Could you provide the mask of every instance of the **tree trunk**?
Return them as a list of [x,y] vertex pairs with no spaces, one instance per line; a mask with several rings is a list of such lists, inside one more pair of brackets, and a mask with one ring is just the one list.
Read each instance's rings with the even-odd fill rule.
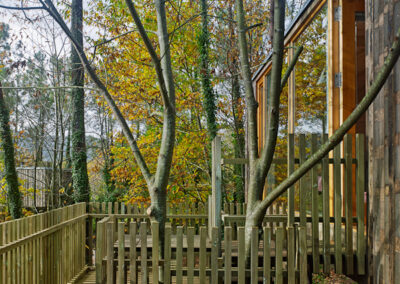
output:
[[215,114],[216,110],[215,98],[215,94],[212,86],[210,78],[209,61],[209,41],[210,39],[208,29],[208,18],[207,14],[208,10],[207,0],[201,0],[202,26],[198,41],[200,53],[200,73],[203,96],[203,102],[204,108],[206,112],[207,122],[207,128],[210,141],[214,139],[217,133],[217,126]]
[[0,141],[4,152],[4,156],[5,176],[7,184],[7,197],[9,212],[14,219],[20,218],[22,214],[22,203],[21,194],[19,190],[19,186],[17,173],[15,165],[14,146],[10,127],[9,114],[8,108],[6,106],[3,94],[3,90],[0,82]]
[[[232,85],[232,108],[234,123],[234,152],[235,158],[245,158],[245,147],[244,124],[243,119],[241,116],[241,99],[239,79],[239,75],[234,75],[231,83]],[[234,166],[235,184],[236,189],[234,198],[235,202],[244,203],[245,201],[245,193],[244,189],[245,181],[245,172],[244,165],[239,164]]]
[[[72,85],[80,88],[72,88],[72,107],[73,105],[72,120],[71,150],[72,158],[72,174],[74,194],[74,198],[75,202],[88,202],[90,198],[89,185],[87,170],[87,161],[85,139],[84,94],[84,68],[80,60],[78,53],[73,46],[71,49],[71,73]],[[72,0],[71,25],[71,34],[81,47],[83,45],[83,35],[82,31],[83,27],[83,15],[82,0]]]

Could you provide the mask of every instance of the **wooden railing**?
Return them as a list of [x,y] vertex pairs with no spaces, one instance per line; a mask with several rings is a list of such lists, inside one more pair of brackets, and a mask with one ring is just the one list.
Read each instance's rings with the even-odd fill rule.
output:
[[85,243],[86,237],[85,224],[87,216],[85,203],[80,203],[71,206],[32,216],[16,220],[0,223],[0,283],[8,284],[21,283],[66,283],[81,273],[86,269],[85,252]]

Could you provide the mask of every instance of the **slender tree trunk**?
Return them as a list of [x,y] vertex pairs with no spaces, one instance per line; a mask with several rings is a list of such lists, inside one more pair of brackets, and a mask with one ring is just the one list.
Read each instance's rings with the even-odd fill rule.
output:
[[52,174],[51,190],[52,192],[52,200],[51,204],[52,208],[56,208],[58,201],[58,196],[56,178],[57,180],[57,163],[58,149],[59,129],[59,112],[58,97],[56,93],[54,98],[55,104],[55,119],[56,117],[55,126],[55,136],[53,150]]
[[211,82],[210,78],[209,61],[209,43],[210,39],[208,29],[208,18],[207,14],[208,10],[207,0],[201,0],[202,26],[198,41],[200,52],[200,73],[203,96],[203,103],[206,113],[207,121],[207,125],[210,141],[212,141],[217,134],[216,111],[216,100],[214,91]]
[[[72,89],[72,104],[73,108],[72,117],[72,132],[71,139],[72,145],[71,149],[72,159],[72,174],[74,194],[74,200],[77,202],[88,202],[90,197],[88,176],[87,171],[87,161],[85,139],[84,94],[84,68],[80,60],[78,53],[73,46],[71,49],[71,64],[72,70],[71,74],[73,86],[83,87]],[[82,0],[72,0],[71,25],[71,34],[81,47],[83,45],[83,35],[82,31],[83,27],[83,15]]]
[[19,190],[19,186],[17,173],[15,165],[14,146],[10,127],[9,112],[4,100],[3,91],[1,83],[0,84],[0,138],[1,146],[4,152],[4,156],[5,176],[7,184],[7,197],[9,212],[14,219],[20,218],[22,214],[22,203],[21,194]]
[[[245,158],[245,146],[244,125],[243,120],[240,113],[241,104],[240,100],[241,100],[239,80],[239,75],[234,75],[231,83],[232,85],[232,108],[234,123],[234,152],[235,158]],[[245,194],[244,190],[245,180],[245,172],[244,165],[237,164],[239,165],[234,165],[235,184],[236,188],[235,197],[235,202],[244,203],[245,201]]]
[[242,74],[246,93],[246,103],[248,122],[249,175],[247,204],[247,210],[245,226],[245,241],[246,263],[249,264],[250,256],[250,244],[252,227],[261,225],[263,214],[254,214],[258,204],[262,199],[262,194],[265,183],[265,179],[268,173],[272,160],[275,149],[279,123],[279,101],[281,90],[281,81],[283,57],[284,23],[285,0],[274,0],[274,32],[272,61],[271,82],[271,109],[269,111],[270,116],[268,134],[266,145],[259,157],[258,148],[257,117],[257,112],[258,104],[255,100],[253,90],[246,35],[247,26],[245,22],[245,14],[243,4],[243,0],[236,0],[237,18],[239,33],[239,45]]

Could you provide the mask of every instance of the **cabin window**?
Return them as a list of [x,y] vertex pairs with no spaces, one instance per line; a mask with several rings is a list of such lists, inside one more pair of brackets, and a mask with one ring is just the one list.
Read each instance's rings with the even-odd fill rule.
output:
[[325,5],[318,13],[311,22],[294,43],[294,47],[302,45],[304,49],[295,67],[295,85],[294,89],[295,105],[295,116],[288,116],[295,120],[294,125],[294,134],[305,133],[305,134],[314,133],[320,134],[328,133],[327,118],[327,38],[327,9]]

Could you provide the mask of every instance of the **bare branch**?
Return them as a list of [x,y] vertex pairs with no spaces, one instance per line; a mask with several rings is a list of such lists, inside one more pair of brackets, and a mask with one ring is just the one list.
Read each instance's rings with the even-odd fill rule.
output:
[[45,8],[42,6],[26,7],[8,6],[4,5],[0,5],[0,8],[2,8],[10,10],[17,10],[21,11],[32,10],[42,10]]
[[255,24],[246,28],[246,31],[248,31],[252,29],[256,28],[263,25],[263,23],[258,23],[256,24]]
[[70,30],[54,6],[51,0],[39,0],[44,6],[44,8],[53,18],[60,26],[67,36],[71,41],[79,56],[89,76],[92,80],[103,93],[104,97],[119,123],[129,144],[138,165],[148,185],[151,185],[153,178],[147,165],[138,147],[135,139],[127,123],[112,97],[107,88],[100,79],[97,75],[95,71],[91,66],[87,58],[82,46],[79,45],[72,35]]

